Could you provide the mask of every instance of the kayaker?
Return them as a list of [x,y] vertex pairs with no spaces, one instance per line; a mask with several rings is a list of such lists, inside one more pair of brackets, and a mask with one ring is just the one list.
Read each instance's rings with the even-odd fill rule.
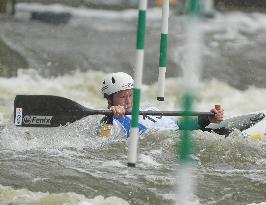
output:
[[[129,138],[131,123],[131,116],[125,115],[125,112],[130,112],[132,108],[133,93],[134,81],[132,77],[126,73],[122,72],[108,74],[104,79],[102,85],[102,92],[103,96],[107,99],[108,105],[108,109],[112,110],[114,115],[110,116],[106,116],[102,119],[99,127],[98,128],[98,134],[101,136],[106,137],[111,135],[116,136],[123,135]],[[139,127],[138,125],[140,135],[144,133],[153,128],[157,128],[182,129],[182,122],[177,120],[170,117],[160,116],[139,116]],[[211,112],[216,114],[212,117],[204,116],[200,116],[192,120],[192,125],[191,129],[199,129],[204,130],[205,127],[211,123],[220,123],[223,119],[224,110],[222,108],[218,110],[212,107]],[[156,108],[148,108],[147,110],[159,110]]]

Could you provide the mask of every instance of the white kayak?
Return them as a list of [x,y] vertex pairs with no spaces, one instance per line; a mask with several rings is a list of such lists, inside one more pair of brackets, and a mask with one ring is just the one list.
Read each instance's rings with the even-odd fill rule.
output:
[[235,129],[240,130],[244,138],[250,138],[254,139],[258,141],[266,141],[266,110],[262,111],[240,115],[226,119],[221,123],[219,125],[215,124],[212,124],[207,127],[216,130],[221,130],[222,133],[224,130],[228,131],[223,134],[227,135]]

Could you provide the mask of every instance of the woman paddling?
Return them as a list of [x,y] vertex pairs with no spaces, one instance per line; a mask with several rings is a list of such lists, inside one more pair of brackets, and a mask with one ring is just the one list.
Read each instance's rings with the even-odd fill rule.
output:
[[[118,73],[113,73],[106,76],[102,84],[102,92],[103,96],[107,99],[108,105],[108,109],[112,110],[114,115],[105,116],[101,121],[100,125],[98,128],[98,134],[101,136],[106,137],[111,135],[116,136],[123,135],[129,137],[130,133],[131,121],[131,116],[124,114],[127,112],[131,112],[132,108],[133,93],[134,81],[131,76],[123,72],[116,72]],[[177,121],[169,117],[161,116],[144,116],[139,116],[139,124],[138,126],[140,135],[144,133],[153,128],[181,129],[182,129],[182,121]],[[218,110],[214,108],[210,111],[214,113],[214,116],[199,116],[198,118],[191,120],[191,129],[198,129],[205,130],[204,128],[211,123],[220,123],[223,119],[224,110],[222,108]],[[159,109],[153,108],[152,107],[144,110],[157,110]]]

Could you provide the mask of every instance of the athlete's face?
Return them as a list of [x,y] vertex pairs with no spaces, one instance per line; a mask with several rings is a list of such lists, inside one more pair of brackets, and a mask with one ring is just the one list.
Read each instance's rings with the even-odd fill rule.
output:
[[113,106],[117,106],[118,105],[123,106],[126,112],[130,112],[132,107],[133,91],[133,89],[130,89],[126,90],[120,91],[114,94],[113,95]]

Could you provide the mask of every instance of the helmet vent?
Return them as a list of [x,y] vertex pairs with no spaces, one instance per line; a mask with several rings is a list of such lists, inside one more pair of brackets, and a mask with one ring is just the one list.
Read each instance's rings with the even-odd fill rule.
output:
[[103,84],[105,84],[105,81],[103,81]]
[[112,82],[114,85],[115,81],[114,77],[112,77],[112,78]]

